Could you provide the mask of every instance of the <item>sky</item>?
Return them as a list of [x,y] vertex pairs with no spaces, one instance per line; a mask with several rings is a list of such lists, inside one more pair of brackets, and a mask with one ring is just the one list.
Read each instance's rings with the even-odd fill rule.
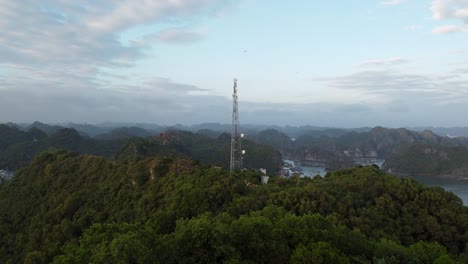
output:
[[339,127],[383,126],[391,127],[440,126],[468,126],[468,0],[395,0],[325,1],[295,0],[291,1],[227,0],[41,0],[0,0],[0,122],[31,122],[36,120],[49,123],[67,122],[90,123],[112,122],[151,123],[166,125],[214,122],[231,123],[233,78],[238,78],[239,116],[240,124],[309,125]]

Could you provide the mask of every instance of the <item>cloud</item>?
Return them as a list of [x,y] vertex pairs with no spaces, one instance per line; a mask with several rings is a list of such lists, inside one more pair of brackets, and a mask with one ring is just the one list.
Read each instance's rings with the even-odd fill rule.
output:
[[420,99],[424,99],[433,104],[444,105],[455,101],[468,103],[468,83],[466,79],[466,75],[461,72],[452,72],[448,75],[440,75],[436,76],[410,73],[392,70],[377,70],[375,71],[362,71],[350,75],[331,78],[321,80],[328,86],[335,88],[347,90],[365,91],[366,93],[376,95],[382,98],[381,102],[389,102],[403,98]]
[[433,13],[433,18],[438,19],[443,19],[456,18],[461,19],[465,21],[465,23],[468,22],[468,0],[434,0],[432,4],[431,9]]
[[0,29],[2,33],[0,37],[0,47],[2,47],[0,54],[0,62],[9,63],[36,65],[46,64],[51,65],[84,64],[107,66],[123,65],[127,62],[137,58],[142,53],[135,48],[122,46],[116,40],[116,32],[110,32],[106,34],[95,34],[84,26],[88,14],[76,6],[58,1],[54,4],[44,5],[34,1],[4,1],[9,3],[0,7]]
[[365,61],[359,64],[359,66],[367,67],[370,66],[374,67],[379,66],[390,66],[404,64],[409,62],[409,61],[400,57],[395,57],[397,58],[392,58],[380,60],[371,60]]
[[409,113],[411,110],[410,106],[405,102],[400,100],[396,100],[388,104],[388,106],[386,107],[389,112],[398,113]]
[[343,119],[353,120],[354,124],[368,125],[373,124],[387,124],[391,126],[402,126],[414,124],[422,125],[426,124],[453,125],[463,121],[456,113],[462,113],[468,110],[468,77],[464,71],[452,71],[447,74],[420,74],[392,69],[380,69],[369,71],[360,71],[352,74],[317,80],[320,86],[343,91],[343,93],[350,93],[360,94],[363,102],[349,105],[344,103],[337,105],[335,102],[335,114],[341,109],[339,117],[334,114],[321,112],[323,116],[332,117],[343,122],[347,122]]
[[144,55],[144,47],[136,45],[132,46],[122,45],[119,40],[121,34],[126,30],[145,24],[160,23],[168,26],[160,28],[158,32],[154,32],[159,40],[166,43],[192,42],[200,39],[202,34],[187,29],[177,28],[173,26],[188,20],[199,20],[206,16],[212,15],[229,1],[203,0],[165,0],[157,1],[139,0],[113,1],[109,0],[73,2],[57,0],[39,1],[26,0],[24,1],[5,1],[0,7],[0,29],[2,33],[0,37],[0,62],[26,64],[37,63],[60,64],[79,63],[113,67],[128,66]]
[[189,17],[202,14],[212,14],[221,9],[228,1],[210,0],[161,0],[157,1],[143,0],[138,1],[130,0],[122,1],[105,1],[107,8],[100,10],[95,10],[94,15],[91,19],[87,21],[86,25],[93,30],[101,32],[118,30],[122,30],[129,27],[129,25],[165,21],[170,20],[175,17]]
[[[94,84],[80,73],[65,73],[64,79],[58,79],[55,75],[40,71],[34,73],[45,79],[39,83],[35,77],[21,78],[22,71],[27,72],[31,69],[15,69],[21,75],[14,79],[8,79],[0,85],[0,122],[17,121],[30,122],[36,120],[48,122],[78,122],[99,123],[105,121],[121,122],[125,121],[170,124],[180,123],[189,124],[200,123],[208,121],[226,123],[230,122],[232,102],[229,97],[203,95],[204,88],[195,85],[177,82],[163,77],[158,77],[132,84],[111,85],[101,84],[97,90],[88,88]],[[452,125],[462,123],[464,115],[453,115],[454,112],[465,113],[468,100],[468,83],[463,72],[451,72],[451,78],[442,78],[446,75],[436,76],[410,73],[393,70],[380,70],[376,71],[362,71],[352,74],[319,80],[319,85],[358,94],[371,94],[354,103],[334,101],[324,101],[317,103],[280,103],[239,101],[239,108],[241,124],[254,123],[259,124],[296,125],[313,124],[325,126],[341,126],[348,127],[381,125],[388,126],[433,125]],[[54,78],[58,80],[51,88],[49,78]],[[92,68],[82,68],[80,72],[94,71]]]
[[[461,68],[459,69],[452,70],[452,74],[457,75],[455,76],[466,74],[468,74],[468,68],[464,68],[464,69]],[[467,62],[462,63],[464,64],[468,64],[468,60]]]
[[444,34],[460,32],[461,30],[461,28],[457,26],[453,25],[448,25],[446,26],[440,26],[433,29],[433,33],[438,34]]
[[157,89],[169,92],[178,92],[176,93],[184,92],[182,93],[189,92],[194,92],[207,91],[207,89],[203,89],[198,87],[194,85],[175,83],[170,80],[171,79],[165,78],[156,78],[152,80],[145,83],[146,87],[152,89]]
[[463,26],[447,25],[445,26],[441,26],[434,28],[432,32],[436,34],[447,34],[461,32],[468,32],[468,25]]
[[372,111],[372,109],[370,105],[362,103],[358,104],[345,104],[334,107],[335,112],[354,113],[360,113]]
[[380,4],[383,5],[397,5],[402,3],[402,0],[383,0],[385,1],[381,1]]
[[460,32],[468,32],[468,0],[434,0],[431,5],[431,9],[434,19],[439,20],[445,20],[452,19],[459,20],[463,25],[448,25],[436,27],[433,31],[433,33],[438,34],[442,34]]
[[[150,77],[134,78],[123,71],[133,66],[150,51],[157,54],[157,50],[151,50],[153,43],[142,45],[131,40],[126,43],[121,43],[121,36],[127,31],[144,25],[155,30],[147,33],[156,41],[171,44],[191,43],[202,39],[203,34],[193,30],[190,26],[218,14],[231,3],[227,0],[126,0],[122,1],[104,0],[94,0],[72,1],[54,0],[36,1],[32,0],[14,1],[0,1],[0,120],[29,120],[40,119],[46,121],[88,120],[93,121],[147,119],[146,121],[169,120],[168,112],[180,114],[172,117],[188,121],[191,115],[186,115],[190,111],[206,113],[206,106],[214,104],[208,101],[220,102],[220,99],[196,94],[204,89],[190,84],[178,83],[163,77]],[[21,110],[26,105],[34,111]],[[131,79],[138,79],[138,83],[132,83]],[[142,118],[140,113],[147,113]]]
[[[44,89],[43,85],[50,86],[49,82],[39,83],[34,79],[27,79],[22,81],[16,80],[10,83],[5,83],[0,90],[0,120],[14,120],[28,121],[41,120],[49,122],[59,122],[76,121],[81,122],[125,121],[132,120],[146,122],[171,124],[176,122],[189,123],[204,122],[206,117],[210,117],[216,120],[228,120],[230,116],[229,108],[231,104],[228,98],[206,95],[198,95],[197,92],[205,90],[193,85],[174,82],[166,78],[159,78],[138,84],[128,85],[114,85],[110,87],[103,86],[99,89],[91,89],[87,88],[90,84],[86,78],[73,78],[69,76],[64,84],[56,83],[52,89]],[[76,89],[66,89],[71,85]]]
[[[205,87],[169,79],[152,70],[156,76],[133,76],[126,71],[150,53],[157,56],[158,50],[154,43],[175,44],[191,44],[207,36],[192,26],[219,13],[233,1],[221,0],[127,0],[123,1],[101,0],[68,1],[60,0],[35,1],[31,0],[13,1],[0,0],[0,121],[30,121],[39,120],[49,122],[65,121],[86,122],[119,121],[134,121],[171,124],[175,123],[224,122],[231,120],[231,98],[207,95]],[[397,71],[395,66],[407,63],[406,59],[397,57],[383,60],[372,60],[363,62],[357,73],[323,80],[317,84],[347,92],[345,96],[341,96],[346,103],[311,95],[323,103],[292,103],[282,104],[240,101],[241,122],[292,124],[316,124],[342,126],[385,124],[384,120],[431,120],[424,115],[432,110],[447,114],[447,104],[465,113],[468,100],[466,74],[462,69],[449,75],[434,76]],[[125,33],[145,25],[145,37],[138,36],[123,43],[122,37]],[[465,7],[458,8],[443,19],[454,19],[465,21]],[[413,103],[421,109],[419,115],[414,114]],[[406,110],[409,114],[402,117],[395,114]]]

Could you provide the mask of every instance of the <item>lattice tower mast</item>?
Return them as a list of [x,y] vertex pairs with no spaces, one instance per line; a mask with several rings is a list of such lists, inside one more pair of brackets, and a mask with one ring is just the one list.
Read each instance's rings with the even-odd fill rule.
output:
[[237,78],[235,78],[233,88],[233,105],[232,118],[231,141],[230,166],[230,170],[231,172],[242,169],[242,159],[241,136],[239,133],[239,123],[238,106],[237,83]]

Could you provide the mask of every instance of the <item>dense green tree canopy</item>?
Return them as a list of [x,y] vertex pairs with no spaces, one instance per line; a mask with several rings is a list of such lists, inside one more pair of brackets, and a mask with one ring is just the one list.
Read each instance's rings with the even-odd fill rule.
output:
[[[231,139],[229,134],[221,134],[216,139],[204,134],[175,130],[162,133],[157,137],[153,137],[145,139],[137,138],[130,141],[117,155],[117,159],[122,160],[137,160],[149,157],[162,156],[174,156],[191,158],[209,164],[219,166],[225,168],[229,168],[230,160],[230,151]],[[244,139],[242,145],[246,152],[243,161],[243,167],[251,169],[256,169],[265,168],[270,175],[277,175],[283,163],[281,153],[269,146],[256,143],[250,140]]]
[[[27,132],[21,131],[15,128],[10,128],[11,136],[0,140],[0,168],[7,168],[16,170],[30,163],[34,156],[43,151],[53,148],[61,148],[85,154],[90,154],[111,157],[121,149],[126,143],[128,139],[98,140],[81,136],[75,129],[63,128],[57,130],[49,136],[37,128],[32,128]],[[3,125],[0,125],[0,136],[4,132]],[[2,140],[4,144],[4,148],[2,150]]]
[[[173,156],[190,158],[225,168],[229,168],[230,156],[230,136],[226,134],[213,138],[208,135],[186,131],[168,131],[149,138],[150,132],[136,127],[130,127],[116,128],[108,134],[99,135],[95,138],[84,137],[76,130],[72,128],[56,128],[52,134],[48,135],[35,127],[26,132],[4,125],[0,125],[0,168],[7,168],[11,170],[16,170],[30,163],[34,156],[43,151],[51,149],[65,149],[84,154],[96,155],[121,160],[137,160],[149,157],[156,157]],[[277,175],[283,163],[281,153],[270,146],[256,143],[250,140],[244,140],[242,147],[248,151],[244,158],[244,167],[254,169],[265,168],[270,175]]]
[[397,153],[393,154],[386,160],[384,169],[389,170],[395,173],[399,173],[411,175],[432,175],[437,176],[446,175],[455,178],[465,178],[468,174],[468,147],[461,146],[451,147],[437,145],[421,144],[414,144]]
[[326,263],[425,263],[467,260],[467,234],[468,210],[458,197],[439,188],[428,188],[412,180],[391,177],[372,166],[351,169],[332,173],[323,178],[306,179],[296,178],[272,178],[268,185],[259,184],[259,174],[253,171],[231,174],[220,168],[181,158],[148,158],[135,161],[109,161],[104,158],[63,151],[43,152],[35,158],[32,164],[19,171],[12,180],[0,187],[0,263],[11,263],[250,263]]

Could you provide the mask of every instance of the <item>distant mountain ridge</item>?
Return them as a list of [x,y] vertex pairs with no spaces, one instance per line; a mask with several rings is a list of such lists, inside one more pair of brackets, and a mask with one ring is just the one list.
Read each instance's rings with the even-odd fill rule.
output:
[[[170,130],[162,133],[158,136],[150,137],[145,139],[141,138],[132,139],[128,143],[116,156],[117,160],[139,160],[147,157],[162,156],[177,156],[188,157],[209,164],[215,165],[229,169],[230,159],[230,144],[231,140],[230,135],[224,133],[215,138],[205,134],[179,130]],[[281,153],[270,146],[256,143],[247,139],[242,142],[243,147],[248,151],[244,156],[243,163],[245,168],[258,169],[263,168],[267,169],[267,172],[276,175],[283,164]]]
[[468,179],[468,147],[464,146],[451,147],[432,144],[414,144],[398,153],[396,153],[387,158],[383,168],[386,172],[407,175],[422,175],[435,176],[445,178],[464,179]]
[[[97,155],[106,157],[110,157],[116,153],[119,149],[123,147],[127,140],[123,139],[107,140],[98,140],[82,136],[74,128],[59,128],[53,133],[49,135],[35,127],[34,127],[25,132],[14,128],[13,134],[17,136],[9,139],[7,143],[4,136],[3,139],[4,143],[0,140],[0,168],[8,168],[15,170],[26,165],[33,159],[36,154],[51,148],[62,148],[80,153]],[[0,125],[0,137],[9,132],[4,126]]]
[[[399,154],[407,155],[406,151],[412,144],[419,144],[441,146],[449,148],[463,146],[468,146],[468,137],[452,137],[442,136],[430,130],[414,131],[403,128],[386,128],[382,127],[349,129],[325,128],[311,126],[293,127],[243,125],[241,131],[246,134],[246,142],[251,141],[274,148],[287,158],[295,160],[305,165],[323,166],[333,170],[351,167],[362,161],[382,160],[393,157],[392,169],[398,172],[398,165],[396,161]],[[149,137],[158,138],[161,132],[169,130],[176,131],[188,131],[193,140],[203,138],[199,135],[207,136],[198,143],[206,146],[203,160],[210,161],[207,157],[210,150],[208,146],[212,144],[213,153],[219,151],[217,143],[212,143],[222,137],[223,133],[229,134],[231,126],[227,124],[208,123],[189,126],[177,125],[170,127],[166,127],[153,124],[125,123],[106,123],[98,125],[68,123],[63,125],[71,128],[65,128],[60,125],[50,125],[39,122],[35,122],[29,125],[23,126],[11,123],[0,126],[0,152],[0,166],[16,167],[14,160],[20,160],[19,164],[24,164],[39,152],[50,147],[63,147],[82,153],[96,154],[107,156],[120,154],[120,147],[124,147],[127,141],[135,137],[144,138]],[[190,156],[191,152],[187,150],[194,146],[192,141],[188,140],[172,147],[176,149],[165,149],[170,153]],[[253,155],[249,155],[251,150],[247,149],[247,163],[254,158],[261,159]],[[74,129],[66,135],[57,134],[61,129]],[[229,147],[225,146],[222,153],[228,157]],[[226,160],[221,161],[217,158],[212,158],[219,164],[227,164]],[[139,144],[154,144],[150,139]],[[227,142],[230,136],[223,136]],[[98,145],[104,151],[97,151]],[[183,146],[185,143],[192,147]],[[178,132],[183,140],[182,133]],[[117,125],[130,125],[121,127]],[[100,141],[110,141],[105,143]]]
[[121,139],[128,139],[134,137],[148,137],[157,134],[156,132],[151,132],[145,129],[137,127],[118,127],[120,128],[115,128],[110,131],[111,132],[96,135],[95,138],[98,139],[104,140]]
[[[213,123],[205,123],[190,125],[183,125],[179,124],[171,125],[161,125],[149,123],[112,122],[106,122],[97,124],[63,123],[46,124],[39,121],[36,121],[30,124],[16,124],[11,122],[7,123],[10,126],[15,126],[23,130],[26,130],[31,127],[37,127],[49,134],[54,132],[59,128],[75,128],[80,134],[92,137],[110,132],[114,129],[124,127],[135,127],[144,129],[153,132],[159,132],[167,130],[182,130],[194,132],[201,130],[209,130],[224,133],[222,132],[230,133],[231,129],[231,124]],[[369,131],[371,129],[367,127],[359,128],[337,128],[313,126],[308,125],[302,126],[289,126],[267,125],[241,124],[241,132],[248,134],[253,134],[265,130],[274,129],[294,138],[303,134],[315,132],[318,135],[328,134],[329,135],[334,131],[335,133],[340,134],[352,131],[359,132]]]
[[468,137],[468,127],[409,127],[408,129],[416,131],[421,131],[428,130],[432,131],[436,134],[441,136],[454,137]]
[[[154,123],[128,122],[107,122],[95,124],[83,124],[70,122],[68,123],[60,123],[48,124],[48,126],[55,127],[62,127],[75,128],[77,131],[86,133],[91,137],[110,132],[112,129],[122,127],[137,127],[152,131],[162,131],[170,129],[181,130],[185,130],[195,132],[199,130],[206,129],[222,132],[231,132],[231,124],[223,123],[203,123],[191,125],[184,125],[180,124],[172,125],[162,125]],[[283,126],[275,125],[267,125],[241,124],[241,130],[245,133],[258,132],[269,129],[274,129],[287,135],[293,139],[305,134],[315,134],[318,136],[324,135],[328,136],[337,135],[341,135],[348,132],[368,132],[373,128],[369,127],[343,128],[335,127],[325,127],[308,125],[294,126],[287,125]],[[428,126],[426,127],[403,127],[410,131],[422,132],[425,130],[429,130],[439,136],[458,137],[468,137],[468,127],[435,127]],[[8,126],[14,126],[24,129],[33,124],[16,124],[9,121]],[[35,123],[45,124],[36,120]]]
[[429,130],[425,130],[421,132],[411,131],[407,129],[403,128],[394,129],[381,127],[375,127],[368,131],[360,132],[352,131],[348,132],[337,129],[334,130],[312,131],[293,140],[286,135],[278,131],[272,129],[260,132],[251,136],[255,141],[270,145],[282,152],[284,156],[306,165],[317,166],[323,166],[332,169],[338,169],[351,167],[359,162],[377,160],[384,160],[392,155],[396,155],[414,144],[427,144],[438,145],[448,147],[468,146],[468,138],[453,138],[440,136]]
[[[116,158],[120,160],[130,159],[135,160],[152,156],[162,157],[169,156],[186,157],[196,159],[206,163],[228,168],[230,160],[230,135],[224,133],[219,135],[213,134],[209,135],[187,131],[171,130],[156,134],[147,130],[136,127],[125,127],[115,128],[108,133],[99,135],[93,138],[81,135],[75,128],[52,127],[36,121],[27,131],[23,131],[13,126],[0,125],[0,168],[18,169],[26,165],[40,152],[53,148],[62,148],[80,153]],[[246,140],[242,143],[247,151],[243,162],[245,167],[254,169],[265,168],[271,174],[276,175],[282,165],[282,154],[269,146],[256,143],[250,140]],[[38,128],[44,128],[52,134],[47,134]],[[204,133],[212,133],[206,129]]]
[[40,121],[36,121],[24,129],[29,130],[32,128],[36,128],[44,132],[49,135],[53,134],[58,131],[57,130],[65,128],[65,127],[54,125],[49,125],[44,123],[38,122]]
[[37,128],[33,128],[27,131],[21,130],[14,126],[10,126],[2,124],[0,124],[0,153],[4,151],[9,145],[19,143],[24,141],[28,141],[38,140],[48,136],[43,132]]

